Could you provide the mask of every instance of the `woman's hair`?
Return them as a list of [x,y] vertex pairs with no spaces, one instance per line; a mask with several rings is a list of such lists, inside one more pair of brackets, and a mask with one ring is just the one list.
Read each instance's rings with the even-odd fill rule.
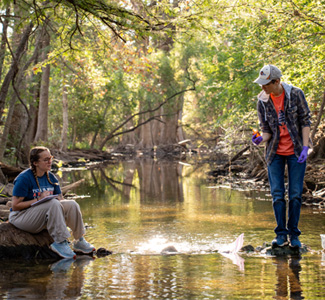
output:
[[[50,151],[48,148],[40,146],[39,146],[31,149],[29,157],[30,163],[30,167],[32,171],[36,181],[38,187],[41,192],[41,189],[38,180],[37,174],[36,167],[33,162],[37,162],[40,158],[40,153],[42,153],[44,151]],[[50,180],[48,172],[46,172],[47,178],[50,184],[54,185],[58,185],[58,183],[54,183]]]

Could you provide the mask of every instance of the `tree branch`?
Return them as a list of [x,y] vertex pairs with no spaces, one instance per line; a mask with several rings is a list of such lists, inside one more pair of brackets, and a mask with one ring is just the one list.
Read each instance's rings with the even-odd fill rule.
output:
[[25,27],[25,31],[23,33],[15,54],[12,53],[13,57],[13,59],[9,70],[7,74],[2,83],[2,85],[0,91],[0,119],[1,119],[5,105],[5,102],[9,87],[10,83],[15,76],[15,75],[18,71],[19,66],[18,65],[21,58],[24,52],[24,50],[28,42],[29,36],[31,32],[33,27],[33,23],[31,22]]
[[[120,134],[115,134],[116,130],[117,131],[130,121],[137,116],[139,116],[148,113],[152,113],[160,109],[162,106],[175,97],[188,91],[195,90],[195,82],[193,82],[193,87],[181,91],[174,94],[161,103],[156,107],[152,109],[150,109],[136,113],[131,116],[110,132],[100,145],[100,149],[101,149],[105,146],[106,142],[115,136]],[[143,122],[136,127],[138,127],[148,122]],[[150,118],[150,121],[158,117],[156,116]]]
[[166,123],[161,120],[160,121],[160,117],[169,115],[171,114],[162,114],[164,115],[159,115],[151,117],[148,119],[129,129],[124,131],[113,134],[111,137],[112,138],[119,135],[134,131],[135,130],[145,124],[153,120],[155,120],[159,122]]

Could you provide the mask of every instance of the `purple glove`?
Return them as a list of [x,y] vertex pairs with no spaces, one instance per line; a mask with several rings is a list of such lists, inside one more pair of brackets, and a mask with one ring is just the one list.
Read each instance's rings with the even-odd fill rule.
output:
[[255,145],[259,145],[263,140],[263,137],[261,135],[257,136],[256,135],[258,134],[255,134],[254,136],[253,134],[252,141]]
[[301,152],[300,156],[297,161],[299,163],[304,163],[306,160],[308,156],[308,146],[303,146],[302,152]]

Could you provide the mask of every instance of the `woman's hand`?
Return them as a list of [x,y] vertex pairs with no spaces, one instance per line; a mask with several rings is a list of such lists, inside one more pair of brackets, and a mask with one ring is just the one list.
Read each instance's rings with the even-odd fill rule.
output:
[[38,200],[40,200],[52,194],[51,193],[50,191],[45,191],[43,192],[42,192],[38,198]]

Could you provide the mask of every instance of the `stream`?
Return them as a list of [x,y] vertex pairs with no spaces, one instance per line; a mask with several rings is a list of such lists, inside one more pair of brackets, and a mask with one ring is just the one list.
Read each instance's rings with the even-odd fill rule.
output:
[[[101,247],[114,252],[110,256],[100,257],[78,256],[76,260],[47,261],[1,261],[0,280],[0,299],[7,299],[194,299],[325,299],[325,254],[322,250],[320,235],[325,233],[325,211],[317,208],[303,206],[300,220],[301,242],[309,246],[311,251],[298,257],[275,257],[254,253],[222,254],[218,251],[244,233],[244,245],[261,246],[265,242],[270,242],[274,237],[275,220],[273,214],[271,197],[266,187],[259,190],[251,190],[247,187],[234,189],[231,185],[218,186],[208,182],[206,173],[210,170],[208,165],[203,165],[142,159],[95,166],[91,168],[62,169],[56,174],[62,186],[85,178],[84,183],[72,191],[74,199],[79,203],[87,229],[86,237],[97,249]],[[160,252],[171,245],[176,251],[167,255]]]

